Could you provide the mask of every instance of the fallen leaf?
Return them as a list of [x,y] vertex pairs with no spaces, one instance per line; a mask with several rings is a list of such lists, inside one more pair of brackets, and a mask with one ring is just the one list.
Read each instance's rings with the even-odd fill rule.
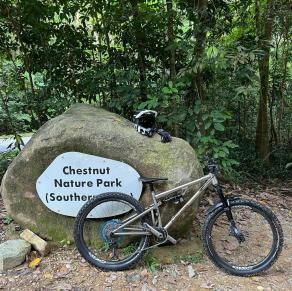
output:
[[42,259],[41,258],[37,258],[33,260],[28,264],[29,269],[30,268],[37,267],[40,263]]

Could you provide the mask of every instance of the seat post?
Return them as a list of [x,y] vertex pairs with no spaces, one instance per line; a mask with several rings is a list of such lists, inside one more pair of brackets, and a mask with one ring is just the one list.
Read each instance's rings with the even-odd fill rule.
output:
[[149,183],[149,186],[151,193],[154,192],[155,192],[153,183]]
[[160,214],[158,205],[156,197],[156,194],[153,183],[149,183],[149,185],[152,197],[153,203],[157,218],[158,218],[158,226],[161,227],[162,227],[162,222]]
[[156,197],[155,196],[156,194],[153,183],[150,183],[149,186],[152,197],[153,202],[156,209],[158,208],[157,201]]

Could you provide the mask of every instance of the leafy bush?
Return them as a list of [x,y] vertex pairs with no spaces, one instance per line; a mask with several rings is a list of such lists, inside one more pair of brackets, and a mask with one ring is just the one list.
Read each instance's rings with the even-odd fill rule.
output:
[[[286,157],[280,151],[272,148],[280,143],[287,145],[292,132],[291,111],[292,94],[291,33],[289,1],[273,1],[272,6],[264,1],[257,7],[257,1],[227,1],[202,1],[201,5],[194,5],[194,1],[124,1],[122,6],[119,1],[63,1],[17,1],[7,0],[0,3],[0,132],[15,134],[37,129],[49,119],[64,112],[72,103],[83,102],[94,104],[122,115],[129,119],[136,108],[146,108],[159,110],[159,124],[173,135],[187,139],[201,156],[206,153],[217,158],[223,171],[230,174],[237,161],[244,162],[249,156],[251,164],[257,161],[254,153],[256,139],[259,156],[263,161],[267,151],[271,151],[271,167]],[[266,31],[266,25],[270,25],[271,39],[261,39],[264,35],[258,32]],[[267,120],[262,128],[264,134],[255,131],[260,120]],[[265,22],[266,12],[273,8],[272,18]],[[268,66],[261,64],[266,54],[269,58]],[[251,149],[243,143],[244,138],[252,142]],[[270,135],[271,139],[269,150],[267,143]],[[255,21],[257,8],[259,20]],[[271,176],[274,170],[268,169]]]
[[241,147],[235,149],[232,155],[241,161],[240,166],[235,168],[241,173],[241,177],[243,178],[251,176],[258,180],[259,177],[264,178],[273,178],[286,179],[291,177],[291,169],[287,169],[286,166],[288,163],[292,161],[292,156],[291,145],[279,145],[273,147],[270,153],[270,162],[273,166],[272,167],[265,164],[263,161],[259,160],[254,149],[254,145],[252,141],[245,139],[241,141]]
[[[201,101],[197,101],[193,107],[186,107],[182,101],[184,94],[183,87],[186,85],[181,81],[175,85],[170,80],[167,85],[163,87],[160,94],[148,96],[148,100],[139,105],[138,109],[153,109],[159,111],[158,122],[163,127],[164,125],[177,136],[181,136],[189,141],[191,145],[195,148],[199,158],[202,162],[205,155],[212,157],[218,162],[222,171],[227,174],[232,174],[232,167],[239,164],[238,161],[230,157],[230,152],[239,146],[223,135],[226,131],[225,124],[227,120],[231,119],[231,114],[221,106],[217,109],[213,106],[202,105]],[[175,106],[176,110],[172,110]]]
[[18,150],[15,150],[4,153],[0,153],[0,184],[1,182],[3,177],[8,167],[13,160],[17,155],[19,152]]

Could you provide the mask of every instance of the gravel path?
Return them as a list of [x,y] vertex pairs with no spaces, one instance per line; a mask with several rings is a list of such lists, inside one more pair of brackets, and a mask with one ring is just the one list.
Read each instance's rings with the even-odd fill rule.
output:
[[[28,268],[26,264],[0,275],[0,289],[9,290],[131,290],[217,290],[292,290],[292,215],[291,206],[292,202],[291,191],[291,184],[287,184],[253,191],[248,188],[233,187],[230,192],[234,194],[244,193],[243,197],[251,197],[272,208],[280,220],[284,231],[285,239],[284,249],[278,261],[273,267],[263,274],[249,278],[234,277],[226,274],[216,268],[205,258],[198,264],[189,263],[182,261],[177,264],[159,266],[156,271],[151,272],[144,262],[140,263],[135,269],[122,272],[103,272],[91,266],[82,259],[74,247],[65,247],[54,249],[49,256],[45,257],[37,268]],[[215,196],[209,195],[201,203],[197,224],[201,222],[206,209],[213,203]],[[0,224],[2,230],[0,239],[4,240],[8,238],[8,234],[2,224]],[[2,218],[6,215],[0,200],[0,211]],[[11,223],[10,228],[15,226]]]

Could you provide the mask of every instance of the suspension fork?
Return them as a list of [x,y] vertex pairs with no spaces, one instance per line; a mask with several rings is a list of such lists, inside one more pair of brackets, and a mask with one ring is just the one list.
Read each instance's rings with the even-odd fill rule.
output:
[[238,241],[240,243],[244,242],[245,240],[245,238],[241,231],[238,229],[235,223],[232,213],[229,201],[224,195],[222,188],[222,186],[218,183],[215,187],[216,191],[218,194],[223,205],[224,209],[225,212],[230,225],[230,234],[234,236]]
[[220,199],[222,203],[227,217],[229,222],[232,224],[235,224],[231,210],[231,208],[228,200],[224,195],[222,188],[223,187],[219,184],[218,183],[215,187],[215,189],[220,198]]

